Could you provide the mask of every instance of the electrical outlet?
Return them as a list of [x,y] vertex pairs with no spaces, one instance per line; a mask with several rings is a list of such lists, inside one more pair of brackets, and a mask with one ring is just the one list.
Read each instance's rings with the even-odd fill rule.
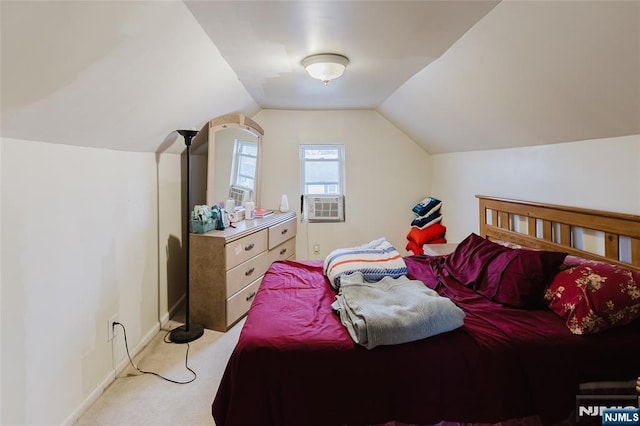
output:
[[107,330],[107,339],[108,341],[112,341],[116,334],[117,327],[113,325],[115,324],[113,323],[118,322],[118,315],[117,313],[113,315],[108,319]]
[[319,244],[315,244],[313,247],[313,250],[314,254],[319,254],[320,252],[320,246]]

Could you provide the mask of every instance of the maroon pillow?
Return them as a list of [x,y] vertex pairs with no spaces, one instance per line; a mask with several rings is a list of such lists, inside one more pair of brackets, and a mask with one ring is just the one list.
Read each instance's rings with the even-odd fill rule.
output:
[[446,271],[459,282],[474,289],[478,293],[499,303],[518,308],[533,308],[540,307],[543,303],[544,290],[550,282],[567,255],[566,253],[540,250],[514,249],[490,241],[472,233],[456,247],[455,251],[446,258],[444,265]]
[[476,285],[475,289],[479,293],[492,300],[512,307],[529,309],[544,307],[543,298],[545,289],[558,271],[568,253],[540,250],[508,249],[512,252],[504,252],[497,255],[487,267],[484,279]]
[[472,232],[468,237],[466,237],[446,259],[444,265],[445,270],[460,283],[467,286],[471,286],[479,282],[483,277],[488,264],[499,254],[512,251],[512,249],[499,245],[479,236]]
[[558,273],[554,278],[549,287],[545,292],[545,299],[548,303],[550,309],[565,319],[568,327],[573,334],[589,334],[630,323],[640,317],[640,273],[620,266],[596,261],[584,261]]

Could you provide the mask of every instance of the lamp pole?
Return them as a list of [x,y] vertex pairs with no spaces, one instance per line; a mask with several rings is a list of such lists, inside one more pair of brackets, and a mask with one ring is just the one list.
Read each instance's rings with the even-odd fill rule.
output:
[[186,148],[186,187],[187,197],[186,209],[187,227],[185,247],[186,259],[186,278],[185,301],[186,305],[185,320],[185,325],[173,329],[170,334],[170,340],[175,343],[187,343],[195,340],[201,337],[204,332],[204,327],[199,324],[191,324],[189,311],[190,305],[189,293],[190,281],[190,277],[189,273],[190,267],[190,215],[191,211],[190,188],[190,148],[193,139],[197,134],[198,130],[177,130],[178,133],[184,137]]

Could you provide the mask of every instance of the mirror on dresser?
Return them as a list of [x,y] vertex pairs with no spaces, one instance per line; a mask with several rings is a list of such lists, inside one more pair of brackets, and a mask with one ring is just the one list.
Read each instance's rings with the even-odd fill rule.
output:
[[228,114],[211,119],[202,129],[194,140],[192,151],[192,161],[195,175],[193,180],[200,183],[193,188],[194,195],[193,199],[200,200],[200,204],[214,205],[231,198],[235,199],[237,205],[241,205],[247,201],[252,201],[259,206],[260,182],[260,173],[263,130],[255,121],[241,114]]

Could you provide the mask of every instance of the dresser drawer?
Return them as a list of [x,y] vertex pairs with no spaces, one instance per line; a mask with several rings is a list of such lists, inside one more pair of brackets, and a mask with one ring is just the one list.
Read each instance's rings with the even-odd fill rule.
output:
[[265,229],[237,240],[229,243],[225,246],[226,253],[226,268],[228,270],[253,257],[262,252],[267,250],[267,244],[268,230]]
[[263,277],[261,277],[226,300],[226,326],[228,327],[232,325],[248,311],[254,299]]
[[272,263],[276,261],[288,259],[295,255],[296,238],[291,238],[278,246],[269,251],[270,263]]
[[293,218],[284,222],[269,228],[268,230],[269,234],[268,236],[269,242],[269,249],[274,248],[279,245],[283,242],[289,239],[294,237],[296,234],[297,223],[296,218]]
[[226,293],[228,297],[234,294],[259,277],[263,275],[267,270],[270,264],[270,259],[269,252],[265,251],[256,256],[229,270],[226,275],[227,289]]

